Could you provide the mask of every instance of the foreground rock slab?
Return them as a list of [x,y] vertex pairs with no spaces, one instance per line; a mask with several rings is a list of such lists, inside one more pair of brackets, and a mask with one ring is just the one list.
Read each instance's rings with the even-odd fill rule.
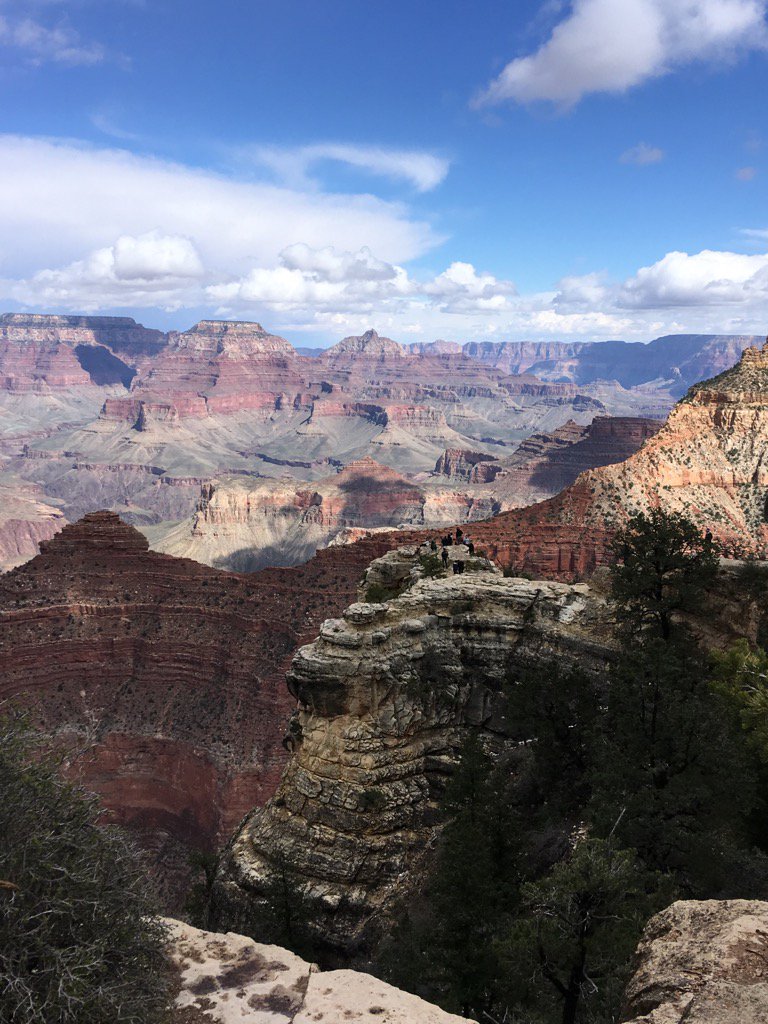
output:
[[627,988],[624,1020],[634,1024],[755,1024],[768,1021],[768,903],[744,900],[678,901],[650,920],[637,953],[637,968]]
[[178,968],[180,988],[176,997],[175,1024],[288,1024],[306,1024],[365,1021],[386,1024],[447,1024],[466,1020],[445,1012],[419,998],[366,974],[348,970],[320,972],[316,966],[280,947],[260,944],[243,936],[203,931],[178,921],[168,919],[171,958]]

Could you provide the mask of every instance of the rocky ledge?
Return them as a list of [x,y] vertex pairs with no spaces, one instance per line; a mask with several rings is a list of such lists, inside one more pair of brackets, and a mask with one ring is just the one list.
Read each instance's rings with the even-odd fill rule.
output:
[[466,1020],[443,1011],[416,996],[402,991],[370,975],[350,970],[320,972],[315,965],[280,947],[260,944],[240,935],[205,932],[175,920],[168,920],[170,953],[178,974],[178,991],[175,1001],[174,1024],[303,1024],[374,1021],[384,1024],[451,1024]]
[[409,588],[388,603],[357,602],[341,618],[326,620],[315,642],[298,650],[287,680],[298,705],[288,733],[294,753],[273,800],[247,817],[225,854],[216,892],[217,926],[249,931],[260,918],[274,881],[287,870],[307,901],[315,937],[324,949],[342,954],[384,925],[382,916],[395,891],[402,897],[419,876],[419,860],[437,837],[439,800],[468,729],[480,729],[490,748],[498,750],[521,739],[505,715],[504,685],[531,664],[552,659],[597,671],[612,651],[611,614],[605,595],[595,586],[537,582],[507,577],[485,560],[468,558],[465,548],[453,548],[453,556],[467,559],[463,574],[423,579],[418,548],[401,548],[372,563],[361,589],[381,595]]
[[768,1021],[768,903],[743,900],[719,901],[678,901],[653,918],[647,925],[637,953],[636,969],[626,991],[626,1005],[622,1019],[633,1024],[755,1024]]

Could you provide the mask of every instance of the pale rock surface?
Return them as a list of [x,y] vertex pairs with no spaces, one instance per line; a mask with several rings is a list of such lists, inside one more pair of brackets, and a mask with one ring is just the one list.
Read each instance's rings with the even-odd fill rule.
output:
[[202,931],[179,921],[166,919],[170,934],[169,951],[179,970],[180,989],[176,997],[176,1019],[181,1024],[306,1024],[373,1021],[383,1024],[453,1024],[466,1019],[449,1014],[417,997],[364,973],[347,970],[322,972],[286,949],[257,943],[240,935]]
[[625,993],[626,1005],[622,1019],[634,1024],[764,1024],[768,1019],[768,903],[743,900],[715,901],[678,901],[653,918],[647,925],[637,953],[637,967]]

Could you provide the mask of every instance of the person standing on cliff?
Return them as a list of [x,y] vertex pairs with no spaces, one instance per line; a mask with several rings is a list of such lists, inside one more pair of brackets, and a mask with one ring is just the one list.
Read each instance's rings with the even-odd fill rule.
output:
[[444,569],[447,569],[449,559],[448,554],[446,547],[443,547],[442,550],[441,557]]

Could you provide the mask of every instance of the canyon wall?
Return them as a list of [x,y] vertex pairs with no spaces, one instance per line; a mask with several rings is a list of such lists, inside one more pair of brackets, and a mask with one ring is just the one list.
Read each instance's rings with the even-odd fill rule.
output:
[[326,620],[316,641],[296,653],[287,683],[299,702],[294,722],[295,749],[274,798],[247,818],[227,851],[217,890],[217,926],[238,930],[254,919],[268,894],[275,872],[288,867],[296,886],[305,887],[315,937],[326,948],[340,952],[357,947],[397,895],[403,897],[416,866],[437,835],[437,809],[446,778],[450,775],[468,727],[482,730],[496,750],[519,737],[504,713],[503,685],[526,667],[549,659],[601,669],[612,651],[611,617],[604,593],[586,586],[508,579],[483,560],[460,576],[418,580],[418,549],[404,548],[387,554],[369,568],[364,586],[407,580],[413,585],[401,596],[385,604],[353,603],[339,619]]
[[742,900],[677,901],[648,922],[636,955],[634,972],[626,990],[622,1020],[632,1024],[755,1024],[768,1020],[768,903]]
[[[514,756],[515,747],[530,738],[508,714],[505,692],[528,670],[551,663],[601,675],[614,656],[617,640],[605,574],[599,574],[588,584],[567,584],[505,577],[492,564],[458,547],[451,557],[467,560],[463,574],[427,577],[422,560],[430,548],[405,545],[372,562],[360,587],[360,598],[339,617],[324,621],[318,639],[295,653],[287,683],[298,704],[289,729],[292,754],[273,798],[246,817],[224,854],[215,888],[216,927],[238,930],[269,928],[268,904],[281,878],[288,877],[301,902],[312,939],[331,961],[371,948],[386,930],[396,903],[418,887],[440,830],[440,801],[469,730],[479,732],[487,748],[499,756]],[[691,624],[704,645],[723,647],[742,637],[755,640],[758,613],[733,578],[722,573],[705,613]]]
[[736,366],[694,387],[674,408],[665,425],[635,454],[619,464],[586,471],[569,487],[550,499],[524,509],[505,513],[473,528],[473,535],[500,563],[537,576],[565,579],[583,578],[610,559],[611,536],[631,515],[657,506],[689,516],[704,530],[710,529],[727,556],[768,558],[768,345],[760,349],[747,348]]
[[146,539],[112,513],[94,513],[57,534],[32,561],[0,577],[0,698],[19,698],[30,705],[41,728],[68,753],[72,773],[99,794],[112,819],[129,826],[150,851],[170,906],[176,905],[187,883],[187,853],[190,848],[211,849],[226,840],[241,817],[273,792],[284,764],[283,728],[294,702],[285,688],[285,674],[296,646],[312,637],[327,614],[349,605],[366,564],[387,547],[380,537],[322,554],[306,566],[245,576],[216,571],[198,563],[148,551]]

